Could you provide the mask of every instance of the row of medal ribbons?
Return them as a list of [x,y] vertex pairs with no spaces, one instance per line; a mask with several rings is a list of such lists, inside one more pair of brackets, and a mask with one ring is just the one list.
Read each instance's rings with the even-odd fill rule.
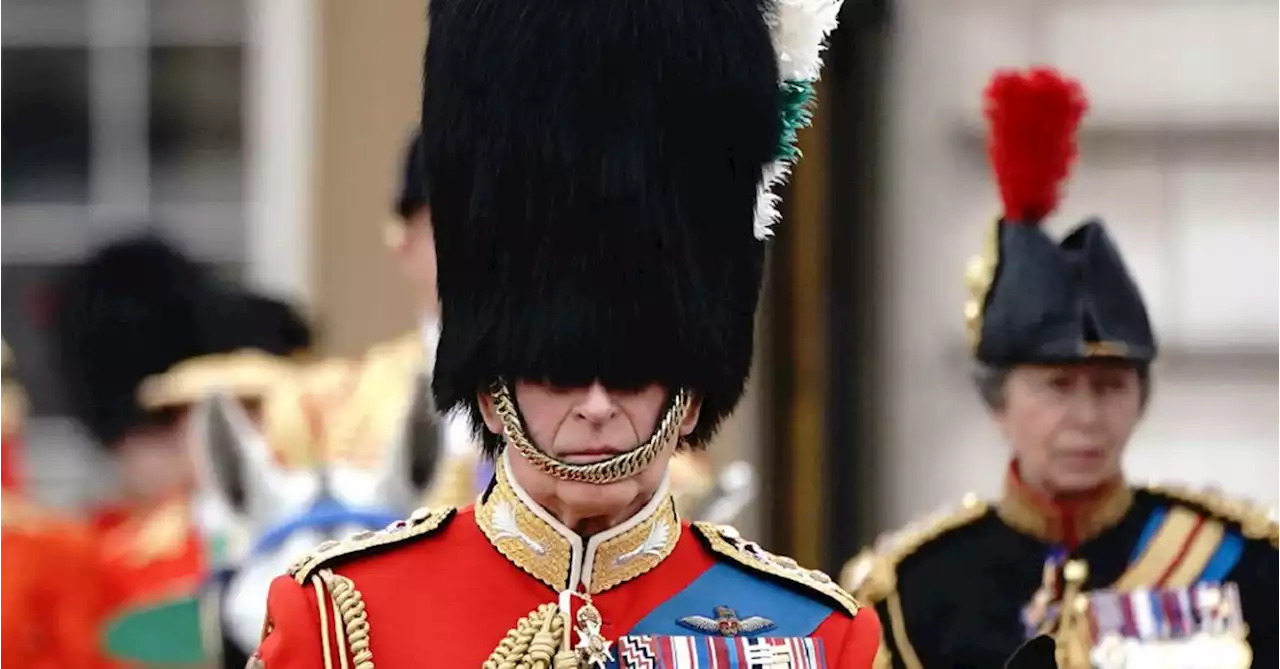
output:
[[[1080,595],[1073,604],[1080,617],[1078,628],[1089,635],[1090,659],[1095,669],[1249,669],[1252,659],[1240,603],[1238,586],[1233,583],[1203,583],[1186,588],[1140,589],[1124,592],[1100,590]],[[1048,612],[1050,619],[1059,619],[1061,604],[1054,604]]]

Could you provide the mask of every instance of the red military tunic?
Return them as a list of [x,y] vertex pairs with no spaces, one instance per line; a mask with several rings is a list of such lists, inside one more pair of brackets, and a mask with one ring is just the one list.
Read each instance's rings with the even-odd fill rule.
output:
[[105,508],[94,515],[92,526],[98,546],[101,573],[108,584],[106,595],[108,608],[114,614],[134,605],[160,601],[173,596],[191,593],[201,587],[206,571],[204,543],[192,520],[188,501],[180,494],[146,509]]
[[[556,603],[571,582],[588,594],[603,618],[602,636],[612,643],[613,666],[747,666],[747,646],[765,643],[792,648],[793,663],[774,666],[870,668],[881,638],[879,622],[872,608],[862,608],[826,577],[739,539],[732,528],[680,522],[665,484],[651,503],[629,522],[584,541],[532,502],[510,479],[507,466],[499,466],[496,484],[478,506],[457,511],[420,512],[388,529],[321,548],[272,585],[263,640],[256,656],[267,669],[312,669],[342,666],[339,652],[356,666],[394,669],[426,666],[479,668],[519,620],[543,605]],[[638,659],[647,652],[655,653],[653,665]]]
[[103,582],[97,576],[92,542],[83,526],[56,517],[17,494],[7,490],[3,494],[3,529],[0,533],[0,544],[3,548],[2,584],[0,588],[3,615],[0,619],[0,665],[28,669],[96,669],[107,665],[98,648],[99,630],[103,610],[100,587]]

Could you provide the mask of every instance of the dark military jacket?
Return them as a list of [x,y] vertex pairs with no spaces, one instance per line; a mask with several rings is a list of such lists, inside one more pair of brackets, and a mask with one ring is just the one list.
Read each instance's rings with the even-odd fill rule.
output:
[[1044,581],[1046,557],[1053,551],[1065,552],[1064,560],[1081,560],[1089,567],[1083,589],[1185,588],[1199,583],[1236,582],[1256,667],[1280,667],[1277,655],[1277,525],[1264,512],[1215,494],[1163,487],[1135,487],[1118,482],[1072,508],[1054,507],[1018,483],[1012,472],[1002,499],[995,504],[969,498],[959,507],[885,538],[847,564],[842,583],[864,603],[875,603],[885,636],[877,666],[904,668],[998,668],[1026,638],[1023,611]]

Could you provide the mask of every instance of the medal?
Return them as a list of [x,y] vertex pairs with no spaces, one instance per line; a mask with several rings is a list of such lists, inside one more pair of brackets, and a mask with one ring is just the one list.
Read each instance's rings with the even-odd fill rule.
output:
[[583,595],[584,601],[576,616],[576,630],[579,636],[579,641],[574,649],[577,653],[580,663],[585,666],[599,669],[603,669],[614,659],[610,650],[610,642],[605,639],[601,633],[602,623],[602,618],[599,612],[592,604],[589,596]]

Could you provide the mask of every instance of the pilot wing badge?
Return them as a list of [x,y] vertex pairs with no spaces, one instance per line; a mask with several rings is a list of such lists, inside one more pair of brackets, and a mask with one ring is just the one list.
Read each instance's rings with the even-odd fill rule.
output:
[[716,606],[714,619],[698,615],[687,616],[678,620],[678,624],[687,629],[706,634],[727,637],[748,636],[773,629],[777,626],[771,620],[758,616],[751,616],[744,619],[738,617],[737,613],[733,609],[726,606]]

